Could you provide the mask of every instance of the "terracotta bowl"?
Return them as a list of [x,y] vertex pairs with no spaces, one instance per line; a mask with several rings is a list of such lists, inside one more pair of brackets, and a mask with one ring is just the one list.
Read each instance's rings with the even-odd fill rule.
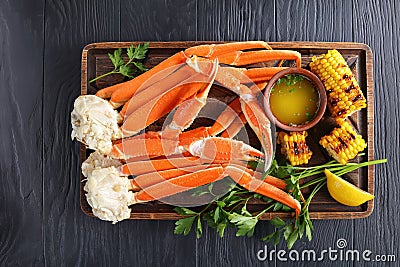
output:
[[[284,130],[291,131],[303,131],[308,129],[316,125],[320,120],[322,118],[326,108],[327,103],[327,99],[325,87],[321,81],[316,75],[309,71],[301,68],[289,68],[279,72],[275,75],[272,78],[267,85],[264,92],[265,98],[265,102],[264,104],[266,113],[269,119],[278,127]],[[271,90],[279,78],[290,74],[298,74],[304,76],[310,80],[319,94],[319,106],[315,116],[312,120],[304,124],[298,125],[287,125],[280,122],[274,115],[271,110],[270,105],[270,94]]]

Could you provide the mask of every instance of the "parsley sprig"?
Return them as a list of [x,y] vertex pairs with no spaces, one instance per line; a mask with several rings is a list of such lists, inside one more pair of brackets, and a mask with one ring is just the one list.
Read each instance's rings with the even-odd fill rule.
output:
[[[132,44],[131,47],[127,48],[127,55],[129,59],[126,63],[123,58],[123,53],[121,48],[115,50],[113,54],[108,54],[111,61],[114,66],[113,70],[107,73],[101,75],[89,81],[91,83],[97,80],[112,74],[120,74],[131,79],[135,77],[138,72],[143,72],[148,70],[143,64],[143,63],[139,61],[144,59],[148,50],[149,43],[145,43],[143,44],[139,44],[136,46]],[[132,64],[134,67],[136,68],[132,68]]]
[[280,78],[276,83],[277,85],[283,82],[285,85],[289,86],[294,85],[298,82],[303,80],[305,78],[301,75],[295,74],[289,74]]
[[[202,219],[206,221],[208,226],[215,229],[221,238],[224,236],[225,229],[229,226],[237,229],[236,236],[246,236],[250,237],[254,235],[255,228],[264,213],[271,210],[276,211],[280,210],[285,211],[291,211],[292,209],[276,201],[264,196],[255,193],[251,193],[237,185],[233,184],[230,191],[221,197],[213,193],[213,183],[194,192],[192,196],[200,196],[208,193],[216,197],[204,209],[198,212],[182,207],[176,207],[174,210],[179,214],[186,217],[176,221],[174,233],[188,235],[194,225],[197,238],[201,237],[203,228],[202,223]],[[321,188],[325,186],[326,182],[326,178],[323,170],[328,169],[337,175],[342,175],[355,170],[359,168],[375,164],[385,163],[387,159],[383,159],[359,163],[349,163],[345,165],[340,164],[335,161],[331,161],[325,164],[311,167],[296,167],[286,164],[279,165],[275,159],[269,171],[264,174],[264,176],[269,175],[284,179],[287,184],[287,190],[291,195],[302,203],[302,209],[298,218],[285,221],[278,217],[273,218],[269,222],[275,227],[275,231],[262,238],[263,241],[272,242],[277,245],[283,237],[287,245],[290,250],[296,242],[305,236],[311,241],[314,227],[310,217],[309,206],[313,198]],[[260,211],[251,213],[247,208],[247,204],[252,199],[261,199],[266,203],[266,208]],[[300,190],[304,188],[314,186],[311,192],[306,199]],[[308,182],[301,184],[301,180],[310,176],[317,177]]]

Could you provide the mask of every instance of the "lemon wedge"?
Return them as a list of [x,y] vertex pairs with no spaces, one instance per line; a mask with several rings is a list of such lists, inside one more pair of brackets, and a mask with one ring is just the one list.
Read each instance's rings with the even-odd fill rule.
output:
[[327,178],[327,184],[328,190],[331,196],[337,201],[342,204],[349,206],[358,206],[369,200],[373,199],[374,195],[371,194],[362,190],[329,171],[329,170],[325,169],[325,174]]

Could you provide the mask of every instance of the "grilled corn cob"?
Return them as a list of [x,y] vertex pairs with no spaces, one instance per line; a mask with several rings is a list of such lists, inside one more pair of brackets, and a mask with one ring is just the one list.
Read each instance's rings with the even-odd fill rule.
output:
[[330,134],[325,136],[321,138],[320,143],[335,160],[342,164],[346,164],[350,160],[356,157],[358,153],[364,150],[367,146],[365,142],[362,138],[348,122],[344,120],[338,120],[339,127],[335,128]]
[[324,84],[327,91],[328,99],[328,108],[333,118],[346,118],[356,111],[360,110],[362,108],[366,107],[366,100],[356,80],[342,55],[336,50],[329,50],[327,54],[324,54],[318,57],[314,56],[310,65],[311,71],[315,73],[321,80]]
[[307,164],[312,155],[312,151],[311,151],[306,143],[307,131],[301,132],[291,132],[288,134],[284,132],[278,132],[278,144],[281,144],[281,152],[289,161],[292,166],[303,164]]

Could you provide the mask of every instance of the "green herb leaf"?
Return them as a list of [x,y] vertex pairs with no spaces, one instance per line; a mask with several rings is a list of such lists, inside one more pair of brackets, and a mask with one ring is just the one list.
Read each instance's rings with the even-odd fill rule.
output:
[[198,215],[198,213],[187,208],[183,207],[176,207],[175,206],[174,211],[180,215]]
[[300,224],[298,230],[299,228],[298,232],[299,230],[299,238],[300,240],[303,236],[306,225],[306,222],[304,222]]
[[287,241],[287,245],[288,249],[291,249],[296,241],[298,240],[298,231],[296,230],[294,230],[290,235],[286,241]]
[[273,236],[273,241],[274,245],[278,245],[280,241],[281,236],[279,231],[276,231],[274,237]]
[[284,211],[290,211],[293,209],[289,207],[283,204],[282,203],[282,207],[281,210]]
[[217,228],[217,226],[218,224],[214,222],[214,212],[216,211],[212,210],[210,212],[206,213],[203,217],[203,218],[207,223],[208,226],[212,228]]
[[307,237],[310,242],[312,239],[312,232],[311,228],[309,224],[306,224],[305,228]]
[[144,59],[146,55],[148,47],[149,47],[149,43],[145,43],[143,44],[138,44],[135,48],[131,55],[132,55],[132,58],[140,60],[140,59]]
[[[141,60],[145,58],[149,44],[148,42],[144,44],[138,44],[136,47],[133,45],[127,49],[127,53],[129,61],[125,63],[123,59],[122,50],[121,48],[116,50],[111,54],[110,52],[108,55],[111,61],[114,66],[114,70],[107,73],[101,75],[89,81],[91,83],[99,79],[112,74],[120,74],[131,79],[135,75],[137,70],[143,72],[148,70],[142,63],[134,60]],[[136,69],[130,68],[132,63]]]
[[310,227],[310,228],[313,232],[314,229],[313,224],[310,218],[309,219],[309,214],[307,211],[307,223]]
[[116,50],[115,50],[113,54],[108,54],[110,59],[112,62],[115,68],[116,69],[123,65],[124,63],[124,62],[122,58],[122,49],[120,48]]
[[292,224],[287,225],[284,229],[284,236],[285,240],[288,240],[289,237],[293,231],[294,228]]
[[200,238],[202,234],[202,227],[201,220],[200,216],[197,216],[198,219],[197,220],[196,235],[197,238]]
[[[195,228],[196,236],[200,237],[202,233],[202,229],[201,218],[204,218],[210,227],[215,228],[220,236],[223,237],[226,226],[237,228],[236,236],[253,236],[259,218],[268,210],[290,210],[292,209],[267,197],[262,196],[258,194],[250,193],[239,186],[233,185],[231,191],[223,196],[217,198],[210,203],[200,212],[196,212],[186,208],[180,207],[175,208],[176,212],[182,215],[189,216],[176,222],[176,226],[174,232],[177,234],[188,234],[195,220],[197,219]],[[295,167],[283,164],[279,166],[275,159],[269,173],[280,172],[288,185],[287,187],[292,189],[290,194],[303,203],[301,213],[296,219],[286,222],[278,218],[271,220],[271,224],[278,228],[276,231],[264,237],[263,240],[269,242],[279,243],[282,234],[289,249],[292,248],[296,241],[302,238],[305,234],[310,241],[312,238],[312,232],[314,228],[308,211],[308,207],[312,199],[315,195],[326,183],[326,178],[322,177],[316,178],[309,182],[303,183],[301,188],[313,185],[313,188],[307,199],[300,198],[301,195],[299,181],[306,177],[322,174],[325,168],[333,168],[336,172],[347,173],[359,167],[385,162],[387,160],[379,160],[357,164],[342,165],[333,161],[322,165],[311,167]],[[250,198],[262,199],[268,203],[268,207],[253,216],[247,209],[246,205]],[[207,186],[207,191],[213,187]],[[224,207],[230,207],[226,211]]]
[[225,220],[221,222],[217,225],[217,231],[220,237],[222,238],[227,225],[227,221]]
[[134,58],[134,53],[135,47],[133,44],[128,48],[127,49],[127,54],[130,60],[133,60]]
[[194,221],[195,220],[197,216],[193,216],[191,217],[180,219],[179,220],[175,222],[175,225],[174,234],[184,234],[185,236],[189,234],[190,231]]
[[222,208],[226,206],[226,203],[222,201],[216,201],[218,207]]
[[120,70],[119,70],[121,74],[130,78],[133,78],[134,70],[130,68],[130,67],[126,65],[122,65],[121,67],[120,65]]
[[233,196],[229,199],[230,200],[226,202],[228,203],[227,206],[229,207],[234,205],[244,200],[242,199],[244,198],[237,196]]
[[251,213],[247,211],[247,209],[246,205],[244,205],[241,210],[241,215],[247,216],[251,217],[253,215]]
[[273,241],[273,239],[277,232],[271,232],[273,233],[269,234],[266,236],[260,239],[266,242],[270,242],[272,239]]
[[217,223],[219,219],[220,209],[220,207],[218,207],[215,209],[214,216],[214,222]]
[[249,237],[253,236],[254,232],[254,229],[258,221],[257,217],[253,217],[245,216],[239,214],[235,212],[229,215],[229,221],[237,227],[238,229],[236,236],[245,236],[247,235]]
[[141,71],[146,71],[149,69],[147,68],[140,62],[131,62]]
[[274,211],[281,210],[283,206],[283,204],[279,202],[276,202],[273,209]]
[[270,220],[271,225],[272,223],[275,227],[279,227],[278,228],[286,225],[285,221],[284,221],[278,217],[276,217]]

